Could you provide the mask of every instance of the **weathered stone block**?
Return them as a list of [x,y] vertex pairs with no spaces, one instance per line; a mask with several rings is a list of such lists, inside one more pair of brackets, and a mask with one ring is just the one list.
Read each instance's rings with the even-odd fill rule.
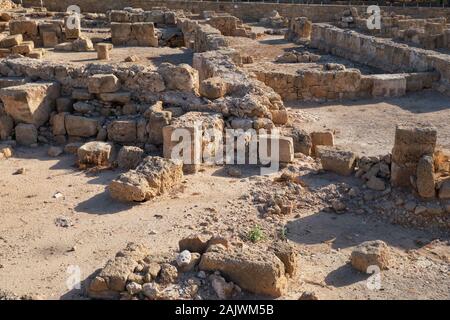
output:
[[424,155],[434,154],[436,144],[437,136],[436,128],[427,124],[401,124],[396,127],[395,140],[392,152],[391,179],[391,184],[394,186],[410,187],[411,183],[410,177],[416,175],[417,171],[417,165],[421,157]]
[[141,148],[132,146],[123,146],[120,150],[118,154],[118,158],[117,160],[118,166],[119,168],[131,170],[136,168],[142,160],[144,153],[144,152]]
[[285,273],[285,267],[282,261],[273,253],[266,251],[251,249],[238,249],[228,250],[218,247],[213,250],[207,252],[203,254],[200,262],[199,269],[206,271],[219,271],[242,288],[253,293],[266,295],[274,297],[279,297],[285,292],[287,281]]
[[193,68],[187,64],[173,65],[169,63],[163,63],[159,66],[158,71],[162,76],[165,82],[167,89],[172,90],[177,90],[187,92],[197,92],[199,87],[199,80],[198,71]]
[[19,45],[23,42],[23,38],[21,34],[14,34],[16,35],[11,35],[4,38],[0,40],[0,48],[10,48],[14,46]]
[[56,33],[54,32],[43,32],[42,35],[43,46],[47,48],[55,47],[58,43],[58,37]]
[[32,41],[24,41],[22,43],[11,48],[11,52],[15,54],[27,55],[27,54],[31,53],[34,48],[34,42]]
[[155,145],[159,145],[163,144],[163,128],[170,124],[172,116],[171,117],[171,112],[167,111],[159,111],[157,112],[152,112],[150,115],[148,125],[147,123],[148,142]]
[[325,146],[318,146],[316,149],[317,155],[320,159],[324,170],[331,171],[341,175],[347,176],[351,174],[354,169],[357,156],[354,152],[350,151],[343,150],[337,147]]
[[110,52],[113,48],[113,45],[109,43],[97,43],[96,46],[98,57],[99,60],[109,60],[110,58]]
[[0,99],[4,102],[5,110],[16,122],[23,122],[36,125],[38,127],[48,121],[50,114],[54,107],[55,99],[59,97],[60,93],[60,87],[58,83],[52,82],[36,82],[32,83],[0,89]]
[[115,120],[108,125],[108,139],[112,141],[121,143],[128,142],[135,142],[137,138],[136,123],[134,120]]
[[97,74],[88,78],[88,89],[90,93],[94,93],[98,94],[103,93],[110,93],[118,91],[120,88],[120,82],[118,78],[113,74]]
[[182,161],[172,160],[157,157],[146,157],[136,169],[120,175],[119,177],[111,182],[109,189],[111,196],[115,199],[122,201],[145,201],[170,190],[181,182],[183,177],[182,168]]
[[377,267],[383,270],[387,269],[389,265],[389,249],[387,245],[383,241],[379,240],[373,241],[367,241],[357,246],[351,255],[351,263],[354,268],[364,273],[373,273],[367,269],[371,266]]
[[89,137],[97,135],[99,122],[98,119],[72,115],[67,115],[65,118],[65,125],[68,135],[72,136],[85,137]]
[[32,124],[28,124],[20,123],[22,124],[18,124],[15,128],[15,135],[17,143],[21,145],[29,146],[37,143],[38,132],[37,131],[36,127]]
[[80,167],[89,166],[107,166],[111,164],[113,160],[114,145],[110,143],[93,141],[95,142],[89,142],[83,145],[77,150],[78,160]]
[[51,120],[52,125],[52,129],[53,135],[64,135],[66,134],[65,123],[65,116],[69,113],[64,112],[62,113],[58,113],[53,116]]
[[417,171],[416,180],[417,190],[420,196],[424,198],[434,198],[436,194],[435,185],[435,179],[434,168],[433,157],[429,155],[425,155],[420,158],[417,167]]
[[[261,161],[265,164],[270,161],[275,161],[284,163],[288,163],[294,161],[294,148],[293,139],[290,137],[275,135],[260,135],[258,143],[259,154]],[[279,145],[278,146],[278,155],[272,155],[275,150],[275,144]]]
[[0,115],[0,140],[4,140],[8,138],[8,137],[12,135],[12,132],[14,127],[14,123],[13,118],[8,115]]

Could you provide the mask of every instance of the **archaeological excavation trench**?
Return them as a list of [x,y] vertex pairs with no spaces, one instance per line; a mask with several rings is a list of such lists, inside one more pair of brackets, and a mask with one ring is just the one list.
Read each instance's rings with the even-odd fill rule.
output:
[[[244,299],[313,300],[332,299],[450,299],[450,25],[448,8],[381,7],[379,29],[370,28],[371,15],[364,6],[165,1],[80,1],[74,6],[70,1],[0,0],[0,300],[21,299],[207,300]],[[374,269],[383,276],[380,285],[368,285]]]

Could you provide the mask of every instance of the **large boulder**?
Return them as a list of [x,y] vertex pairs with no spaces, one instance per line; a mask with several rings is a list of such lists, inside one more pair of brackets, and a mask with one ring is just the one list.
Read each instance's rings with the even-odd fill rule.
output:
[[78,158],[78,162],[81,168],[88,166],[108,166],[112,163],[114,154],[114,145],[110,143],[94,141],[93,142],[89,142],[79,147],[77,152]]
[[145,201],[163,193],[167,192],[180,183],[183,177],[182,166],[182,162],[175,160],[171,160],[158,157],[147,157],[142,162],[135,170],[131,170],[121,175],[110,183],[109,189],[111,197],[120,201],[136,202]]
[[212,246],[207,252],[203,254],[199,266],[200,270],[209,271],[219,271],[232,281],[244,289],[256,294],[261,294],[276,297],[281,296],[285,291],[287,283],[287,279],[285,273],[285,267],[282,261],[273,253],[266,250],[260,250],[248,248],[233,248],[228,250],[222,246]]
[[33,124],[38,127],[42,125],[48,121],[51,113],[54,108],[56,98],[58,98],[60,94],[60,87],[58,83],[52,82],[36,82],[0,89],[0,98],[3,102],[6,113],[10,115],[16,122],[21,122],[31,124]]

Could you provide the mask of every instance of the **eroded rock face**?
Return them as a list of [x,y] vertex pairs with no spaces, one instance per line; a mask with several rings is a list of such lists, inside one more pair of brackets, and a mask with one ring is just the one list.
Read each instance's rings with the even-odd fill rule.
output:
[[22,122],[30,124],[33,124],[38,127],[46,123],[49,119],[51,111],[54,109],[55,101],[60,95],[60,85],[54,82],[36,82],[0,89],[0,98],[3,102],[6,113],[12,117],[17,122]]
[[351,263],[354,268],[362,272],[366,273],[370,273],[368,269],[371,266],[376,266],[383,270],[387,269],[389,265],[389,248],[386,243],[380,240],[373,241],[367,241],[362,243],[356,247],[353,251],[351,255]]
[[135,170],[131,170],[126,173],[119,175],[119,177],[112,181],[109,187],[109,190],[112,197],[120,201],[136,202],[145,201],[163,193],[167,192],[180,183],[183,177],[182,164],[180,161],[165,159],[158,157],[147,157],[142,162]]
[[274,254],[270,252],[260,250],[246,249],[240,249],[236,248],[229,251],[220,246],[215,246],[215,250],[206,252],[202,257],[199,268],[205,271],[213,271],[218,270],[235,283],[244,289],[257,294],[262,294],[277,297],[281,296],[286,288],[287,280],[285,273],[285,267],[282,261]]

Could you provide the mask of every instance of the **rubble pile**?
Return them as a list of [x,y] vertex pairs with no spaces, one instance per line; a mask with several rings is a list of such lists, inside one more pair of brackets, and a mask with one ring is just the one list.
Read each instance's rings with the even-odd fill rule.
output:
[[246,292],[274,297],[278,297],[285,292],[289,279],[296,275],[298,271],[298,259],[296,253],[288,243],[276,242],[267,250],[257,247],[251,248],[242,243],[231,243],[227,239],[216,236],[208,236],[200,234],[181,239],[179,243],[180,251],[172,261],[159,257],[143,245],[129,243],[125,249],[117,253],[115,257],[107,262],[104,268],[94,275],[88,285],[88,294],[91,298],[100,299],[121,299],[125,300],[136,299],[149,300],[172,299],[228,299],[240,297]]

